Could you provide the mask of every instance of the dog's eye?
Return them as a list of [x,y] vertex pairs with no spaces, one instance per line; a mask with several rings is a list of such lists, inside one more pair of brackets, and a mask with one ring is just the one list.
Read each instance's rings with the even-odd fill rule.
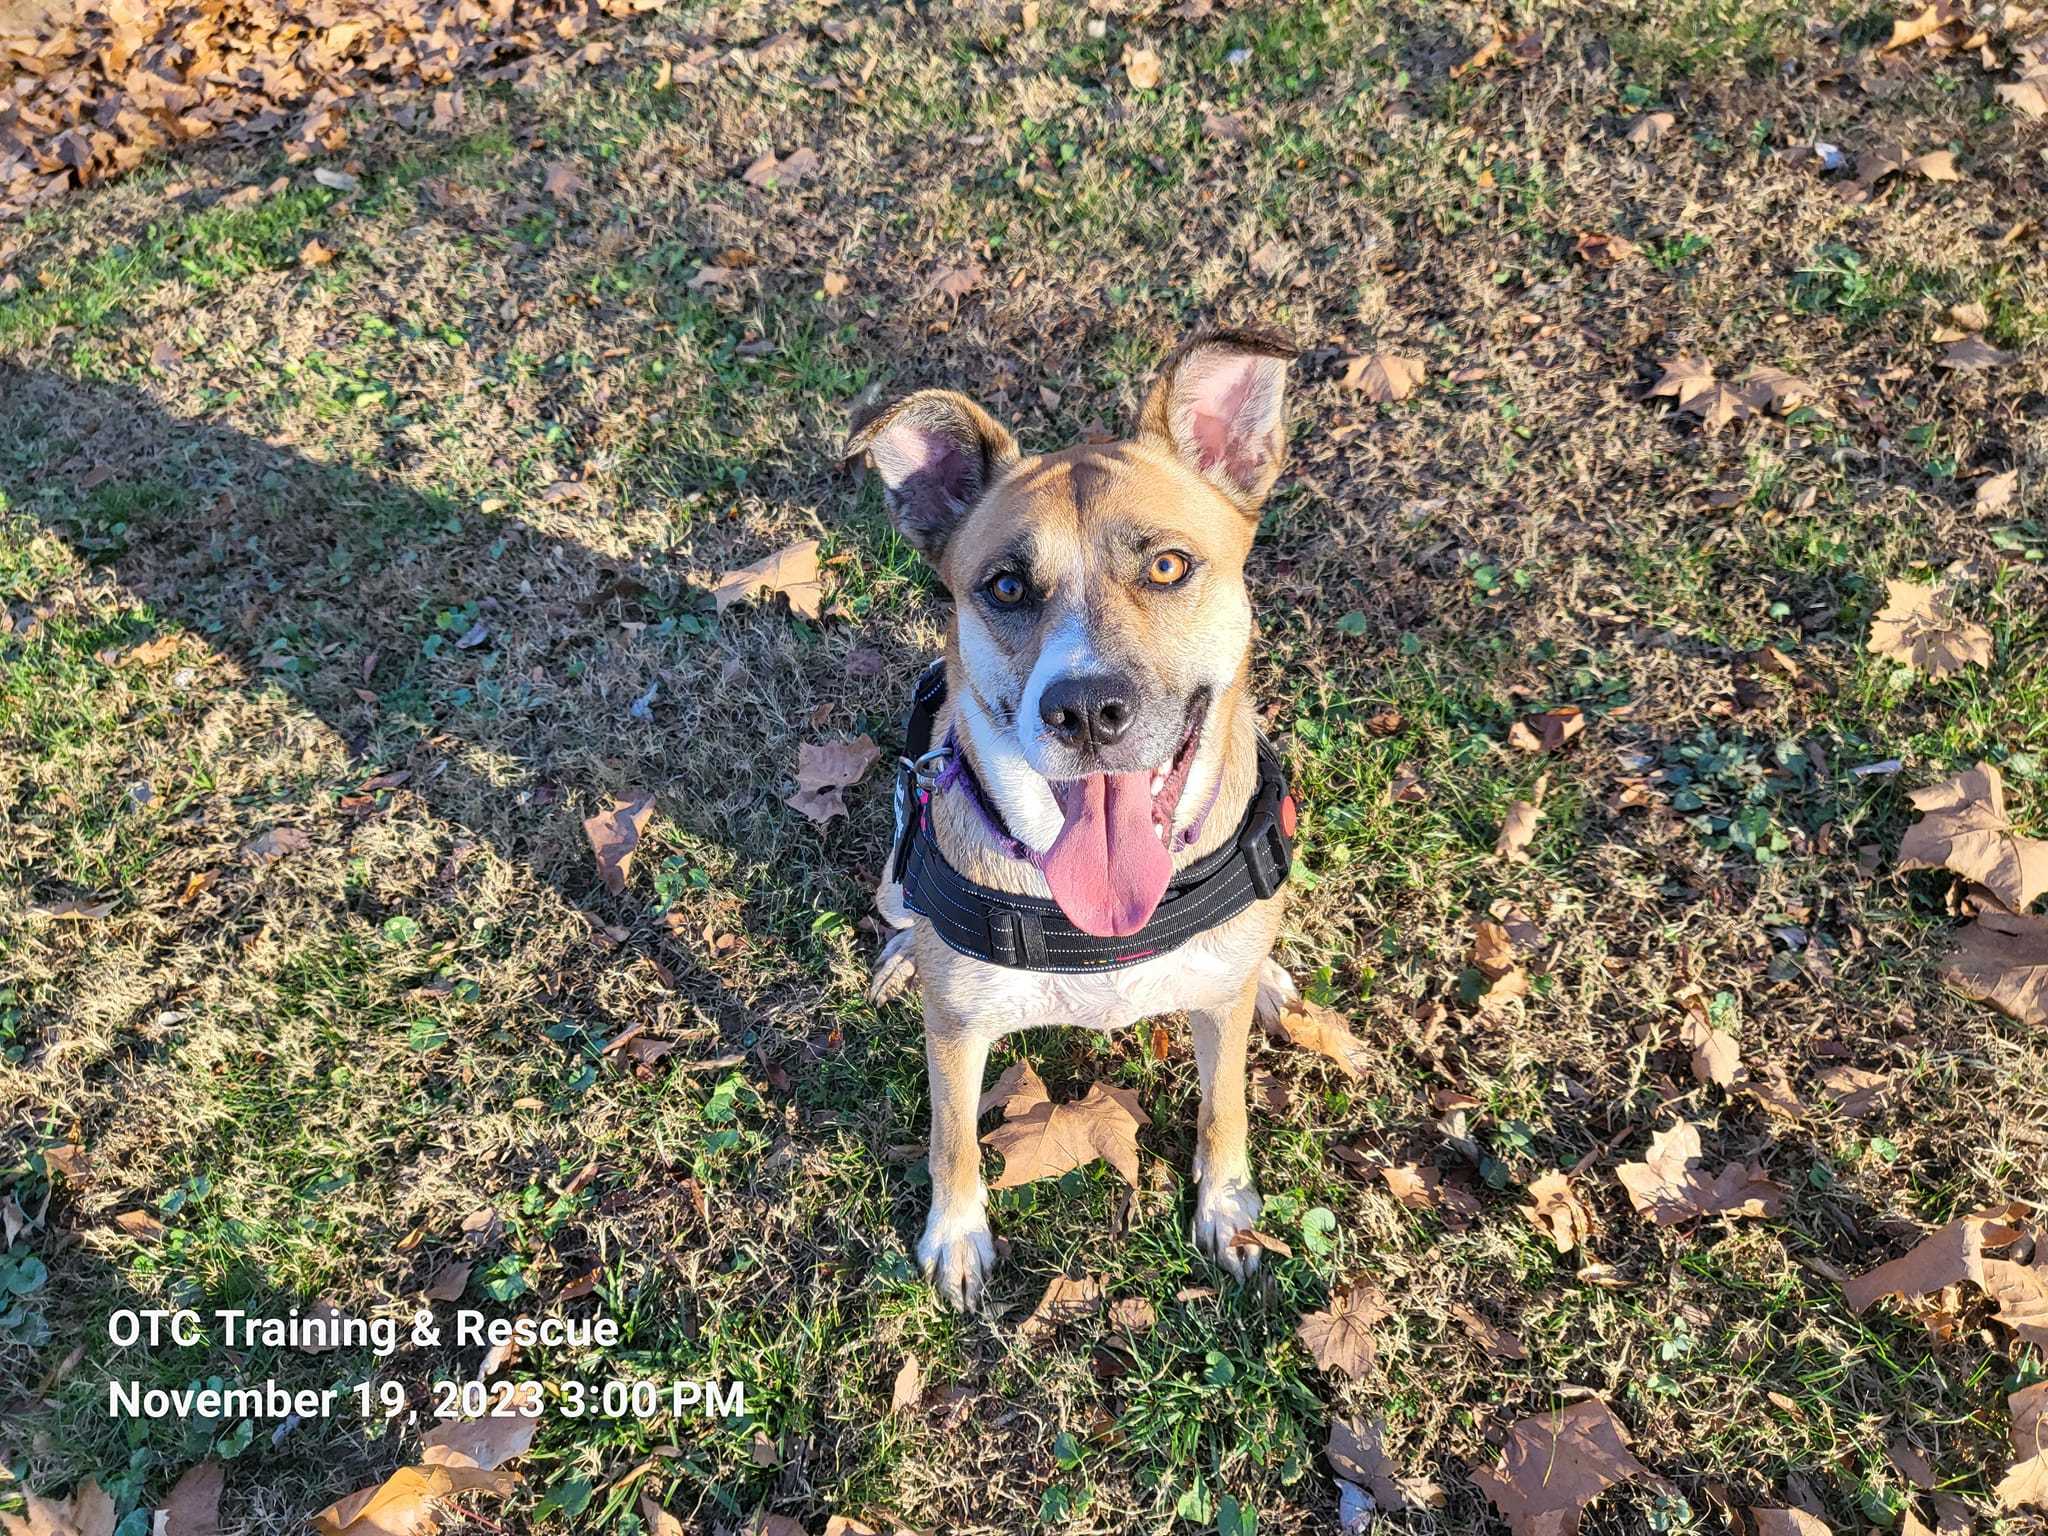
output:
[[1191,569],[1191,563],[1187,555],[1174,551],[1166,551],[1155,555],[1147,567],[1147,579],[1157,586],[1174,586],[1186,579]]
[[992,577],[986,585],[986,590],[991,598],[1000,605],[1008,607],[1021,603],[1026,595],[1026,587],[1022,579],[1014,573],[1004,572]]

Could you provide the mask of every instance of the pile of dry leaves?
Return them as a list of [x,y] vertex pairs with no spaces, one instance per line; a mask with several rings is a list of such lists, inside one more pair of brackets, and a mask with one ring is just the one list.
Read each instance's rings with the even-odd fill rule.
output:
[[612,45],[583,39],[598,20],[658,9],[663,0],[305,0],[214,0],[168,8],[141,0],[99,0],[63,21],[47,20],[30,32],[0,32],[0,218],[14,217],[71,189],[135,168],[150,151],[222,135],[241,140],[284,132],[288,157],[298,161],[346,142],[345,106],[366,93],[430,94],[433,121],[451,127],[462,109],[455,79],[531,81],[543,62],[601,63]]

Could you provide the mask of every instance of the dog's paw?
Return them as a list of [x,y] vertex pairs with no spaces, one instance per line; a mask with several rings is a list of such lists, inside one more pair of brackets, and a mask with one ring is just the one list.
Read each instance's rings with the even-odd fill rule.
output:
[[1287,1008],[1300,1002],[1300,993],[1295,983],[1280,962],[1268,955],[1262,963],[1259,975],[1254,1012],[1255,1022],[1270,1030]]
[[949,1307],[962,1312],[980,1307],[987,1279],[995,1265],[995,1246],[985,1216],[978,1208],[969,1219],[946,1219],[934,1208],[917,1251],[922,1272]]
[[1233,1244],[1233,1239],[1241,1232],[1255,1227],[1263,1205],[1257,1189],[1248,1179],[1233,1180],[1204,1178],[1199,1182],[1192,1234],[1196,1248],[1240,1281],[1246,1280],[1257,1270],[1260,1250],[1255,1244]]
[[871,1004],[879,1006],[902,994],[916,982],[916,969],[912,946],[914,930],[905,928],[891,934],[878,955],[867,995]]

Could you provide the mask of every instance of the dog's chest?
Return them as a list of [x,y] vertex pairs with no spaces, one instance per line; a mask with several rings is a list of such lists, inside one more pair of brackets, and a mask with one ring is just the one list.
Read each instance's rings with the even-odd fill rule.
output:
[[943,984],[949,1011],[999,1036],[1020,1029],[1058,1024],[1113,1031],[1159,1015],[1179,1011],[1226,1008],[1235,1002],[1263,957],[1267,936],[1234,922],[1155,959],[1113,971],[1073,975],[1015,970],[953,956]]

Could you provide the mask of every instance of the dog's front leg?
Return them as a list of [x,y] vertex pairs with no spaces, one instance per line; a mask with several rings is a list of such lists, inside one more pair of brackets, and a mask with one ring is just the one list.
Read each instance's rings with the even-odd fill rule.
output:
[[1236,1233],[1255,1226],[1263,1204],[1253,1179],[1247,1151],[1246,1070],[1247,1038],[1258,994],[1256,972],[1238,999],[1225,1009],[1190,1011],[1190,1026],[1202,1089],[1194,1167],[1198,1185],[1192,1236],[1198,1248],[1241,1281],[1257,1268],[1258,1250],[1254,1245],[1232,1246]]
[[986,1190],[981,1178],[981,1151],[976,1132],[977,1109],[990,1043],[988,1036],[940,1014],[927,1002],[925,1035],[931,1109],[928,1163],[932,1181],[932,1207],[917,1252],[923,1272],[950,1306],[964,1310],[977,1306],[996,1257],[985,1213]]

